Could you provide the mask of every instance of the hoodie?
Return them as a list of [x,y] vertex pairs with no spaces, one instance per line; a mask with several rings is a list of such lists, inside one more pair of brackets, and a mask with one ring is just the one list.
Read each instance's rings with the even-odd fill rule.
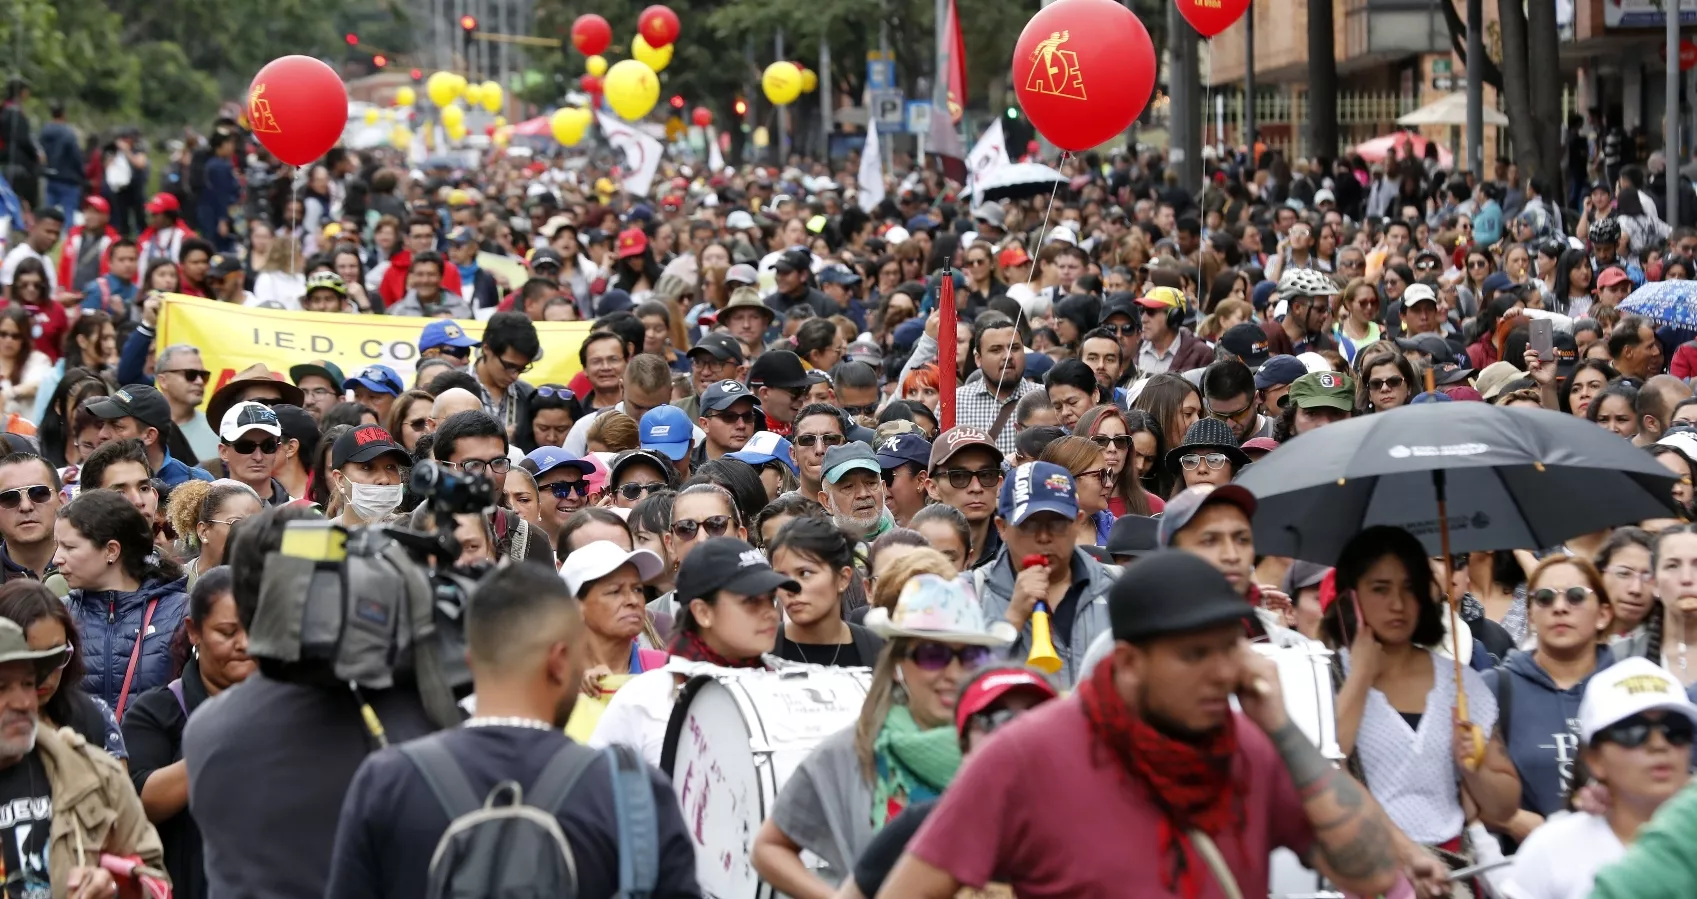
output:
[[[1589,677],[1562,691],[1535,660],[1532,652],[1512,651],[1503,666],[1482,675],[1498,700],[1500,725],[1508,752],[1517,770],[1522,786],[1521,808],[1548,817],[1567,808],[1573,765],[1579,754],[1579,708]],[[1598,647],[1596,672],[1611,666],[1615,659],[1608,647]]]
[[102,700],[122,717],[119,698],[133,656],[137,660],[127,696],[128,703],[148,690],[167,684],[173,677],[171,644],[189,609],[185,577],[171,581],[149,580],[134,592],[72,590],[65,601],[80,634],[87,673],[82,686],[88,694]]

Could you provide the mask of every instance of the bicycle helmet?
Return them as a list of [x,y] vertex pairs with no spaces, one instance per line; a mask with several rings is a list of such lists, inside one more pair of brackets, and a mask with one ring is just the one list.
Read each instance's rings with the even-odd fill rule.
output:
[[1336,295],[1339,291],[1334,281],[1325,272],[1309,269],[1294,268],[1286,270],[1282,275],[1278,285],[1278,294],[1282,300],[1300,296],[1307,297]]
[[1618,242],[1621,236],[1621,228],[1618,220],[1612,217],[1603,217],[1593,222],[1590,226],[1588,234],[1589,240],[1593,245],[1602,244],[1614,244]]

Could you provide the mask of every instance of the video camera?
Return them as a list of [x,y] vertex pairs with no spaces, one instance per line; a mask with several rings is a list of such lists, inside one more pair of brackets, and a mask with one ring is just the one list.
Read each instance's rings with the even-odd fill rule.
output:
[[[454,568],[461,547],[453,535],[456,514],[482,513],[494,504],[493,484],[483,476],[463,475],[427,460],[412,467],[408,489],[423,498],[435,522],[433,533],[383,525],[348,528],[323,518],[286,523],[279,551],[267,554],[259,604],[250,630],[249,653],[257,659],[283,663],[284,677],[362,690],[384,690],[409,681],[416,684],[428,716],[438,727],[453,727],[461,718],[454,699],[472,683],[465,661],[464,614],[479,572]],[[382,743],[381,727],[368,717],[367,725]]]

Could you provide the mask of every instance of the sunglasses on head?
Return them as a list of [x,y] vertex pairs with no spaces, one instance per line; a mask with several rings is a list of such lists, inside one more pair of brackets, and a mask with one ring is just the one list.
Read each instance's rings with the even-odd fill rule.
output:
[[1556,602],[1558,597],[1565,599],[1568,605],[1575,607],[1583,606],[1594,593],[1589,588],[1581,586],[1573,586],[1560,591],[1550,588],[1543,588],[1533,591],[1530,598],[1534,604],[1541,608],[1551,608]]
[[618,495],[626,500],[635,501],[646,495],[658,492],[667,488],[664,483],[655,482],[651,483],[626,483],[618,486]]
[[257,451],[262,452],[267,455],[276,453],[280,446],[280,439],[272,436],[260,441],[242,439],[235,441],[226,441],[225,445],[229,446],[239,455],[250,455]]
[[50,501],[54,493],[51,487],[44,485],[34,485],[32,486],[16,488],[0,492],[0,508],[11,510],[19,508],[26,493],[32,505],[41,505]]
[[731,518],[727,515],[714,515],[701,520],[691,519],[683,519],[672,522],[671,532],[676,539],[687,541],[693,540],[699,531],[705,530],[708,536],[715,538],[724,536],[731,525]]
[[546,485],[544,489],[549,490],[556,499],[564,499],[575,493],[579,497],[587,496],[589,486],[586,480],[581,479],[573,481],[561,481]]
[[809,448],[821,444],[827,447],[840,445],[846,442],[846,436],[839,434],[809,434],[797,436],[793,442],[796,447]]
[[1670,745],[1678,747],[1690,746],[1697,737],[1697,727],[1686,715],[1670,713],[1658,720],[1652,720],[1642,713],[1627,718],[1599,731],[1593,736],[1592,743],[1609,742],[1628,749],[1635,749],[1647,743],[1652,733],[1659,731]]
[[940,671],[947,668],[951,660],[958,659],[963,669],[972,670],[982,666],[991,658],[992,651],[989,647],[968,645],[956,646],[933,642],[922,642],[915,645],[910,651],[908,657],[920,668],[927,671]]
[[561,385],[544,385],[536,388],[535,395],[545,399],[552,399],[556,398],[565,401],[575,400],[575,392]]

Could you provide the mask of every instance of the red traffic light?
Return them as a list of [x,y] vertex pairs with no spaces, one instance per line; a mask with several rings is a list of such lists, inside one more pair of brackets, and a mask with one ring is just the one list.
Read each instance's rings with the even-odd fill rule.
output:
[[476,31],[478,24],[476,17],[468,14],[461,17],[459,21],[460,26],[464,31],[469,32]]
[[411,79],[416,82],[423,80],[423,74],[421,68],[412,68],[409,74]]
[[748,105],[745,100],[739,97],[734,104],[734,112],[739,116],[743,116],[747,114],[748,109]]
[[386,67],[388,63],[388,60],[386,56],[382,54],[376,54],[372,60],[374,67],[381,68]]
[[670,106],[675,109],[682,109],[685,104],[684,98],[680,95],[673,95],[669,101]]
[[357,46],[359,42],[357,34],[349,32],[345,36],[345,40],[348,45],[353,46]]

